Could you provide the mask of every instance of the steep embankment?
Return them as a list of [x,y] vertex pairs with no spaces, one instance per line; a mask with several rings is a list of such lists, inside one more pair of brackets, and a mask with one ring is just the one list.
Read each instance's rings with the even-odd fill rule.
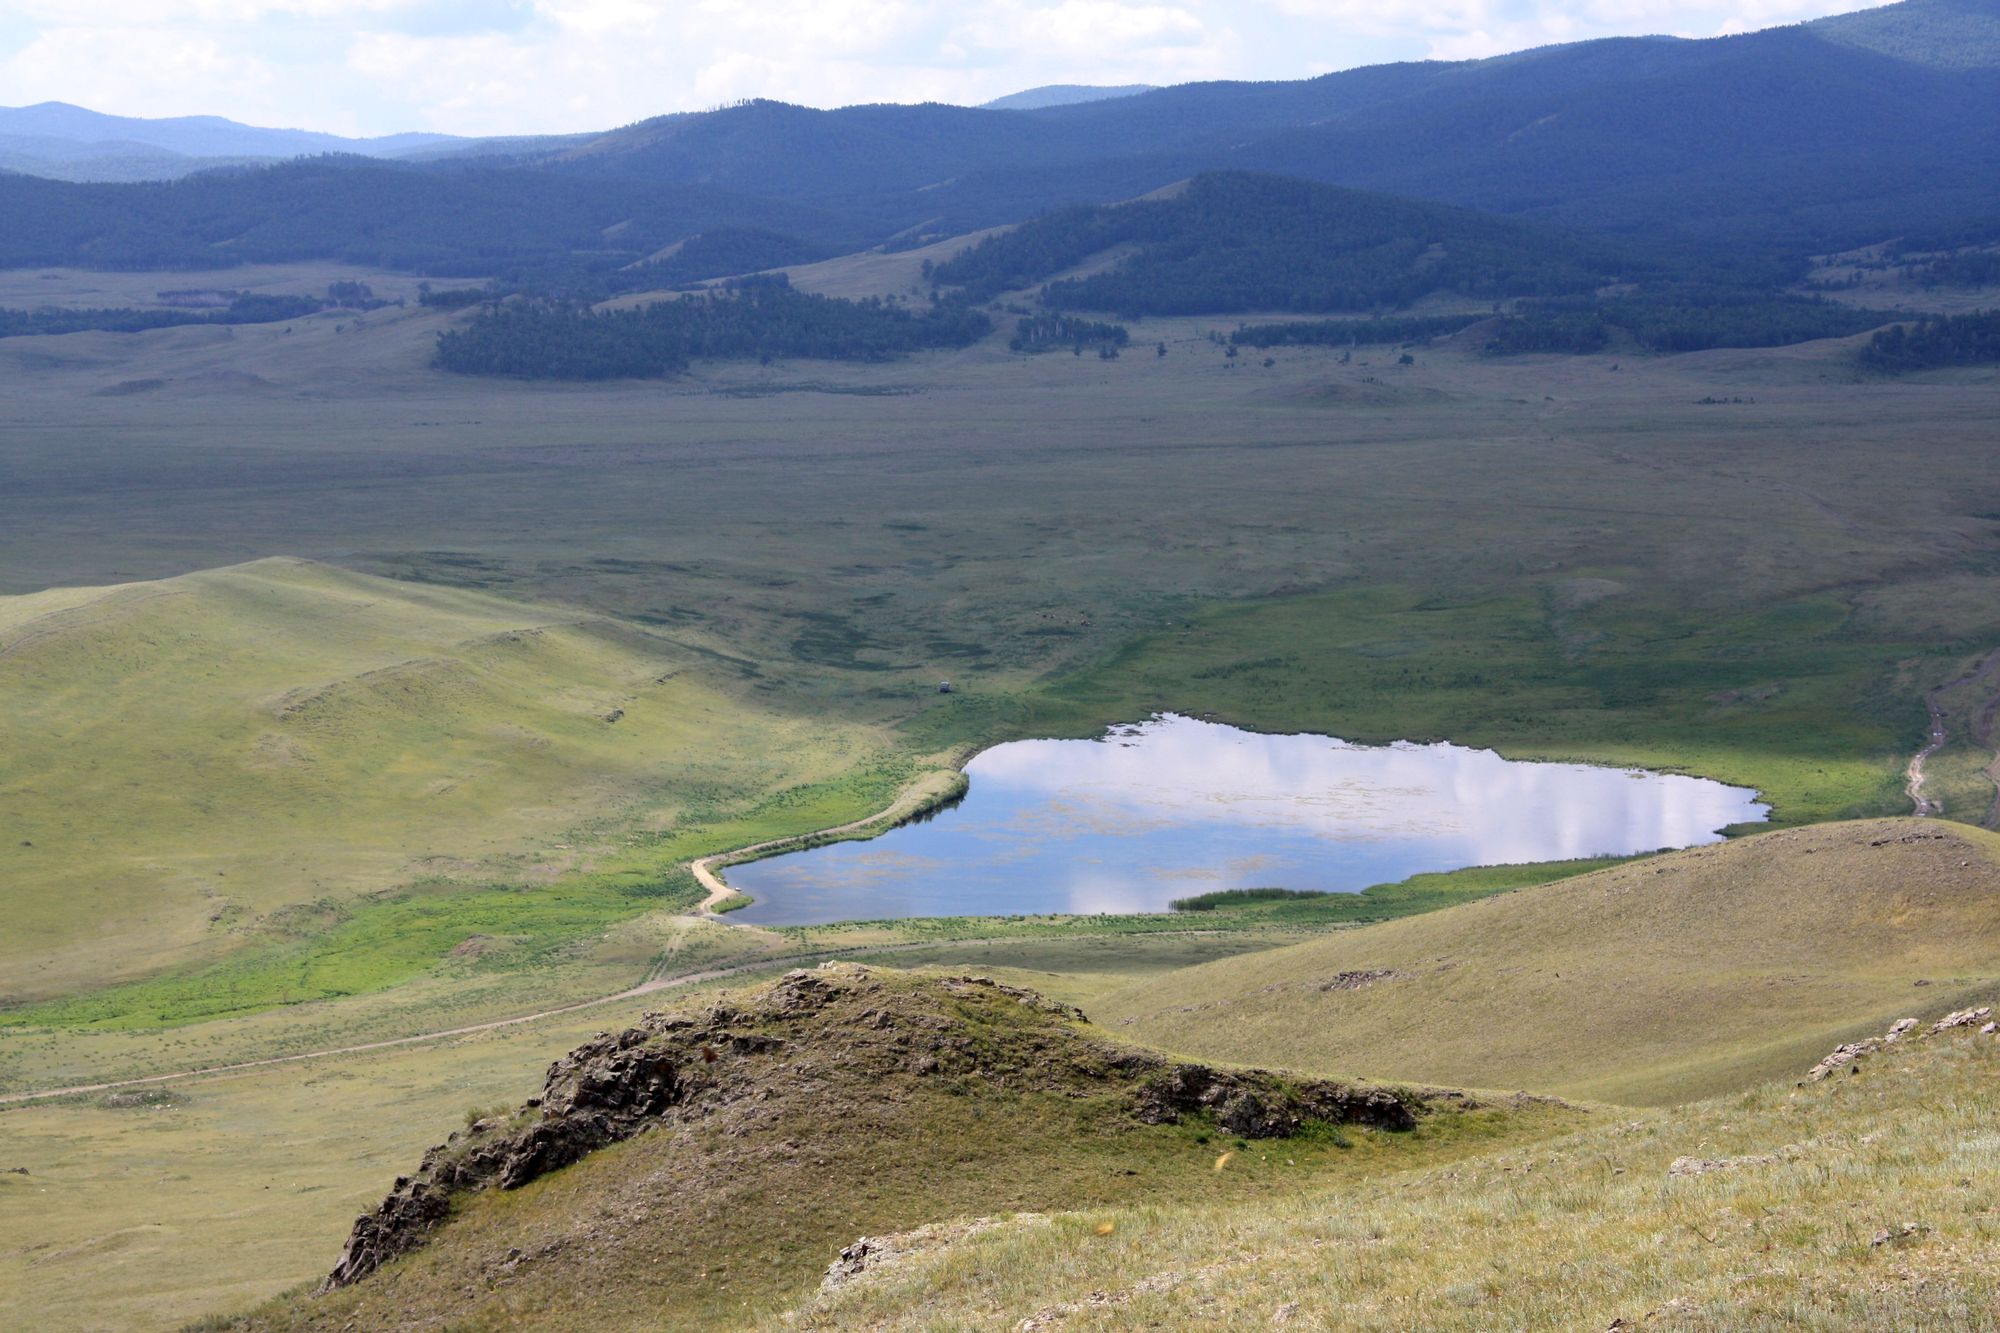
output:
[[2000,990],[2000,837],[1961,825],[1911,819],[1811,826],[1678,853],[1246,958],[1217,962],[1115,993],[1093,1007],[1093,1018],[1126,1035],[1188,1054],[1476,1087],[1506,1087],[1639,1104],[1671,1103],[1724,1092],[1805,1067],[1835,1043],[1881,1028],[1906,1011],[1957,1006]]
[[[283,1300],[249,1317],[248,1327],[687,1327],[757,1326],[813,1290],[830,1257],[855,1238],[988,1213],[1130,1201],[1282,1197],[1314,1183],[1453,1156],[1497,1134],[1545,1132],[1575,1122],[1575,1112],[1542,1104],[1476,1109],[1455,1094],[1420,1094],[1182,1065],[1092,1035],[1067,1008],[981,978],[931,977],[831,964],[687,1015],[656,1015],[624,1033],[604,1036],[550,1067],[543,1093],[513,1112],[492,1111],[436,1149],[354,1230],[324,1294]],[[1284,1137],[1281,1153],[1251,1145]]]

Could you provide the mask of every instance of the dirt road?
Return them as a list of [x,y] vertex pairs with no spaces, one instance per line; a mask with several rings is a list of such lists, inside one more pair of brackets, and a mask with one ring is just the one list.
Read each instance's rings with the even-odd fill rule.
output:
[[[652,975],[637,985],[617,993],[491,1021],[378,1041],[141,1077],[20,1093],[0,1094],[0,1106],[65,1096],[144,1086],[413,1045],[516,1026],[671,989],[787,965],[821,961],[854,953],[893,952],[929,944],[837,948],[789,955],[770,955],[736,965],[672,976]],[[692,861],[690,870],[708,894],[695,910],[713,918],[715,905],[736,893],[714,873],[719,866],[830,837],[857,832],[876,825],[891,826],[947,793],[959,778],[956,772],[938,772],[927,775],[900,794],[890,807],[858,820],[814,833],[775,840]]]
[[[1931,690],[1925,697],[1929,720],[1929,740],[1911,759],[1906,769],[1906,790],[1917,817],[1933,817],[1943,814],[1943,803],[1925,793],[1925,762],[1945,747],[1950,738],[1942,700],[1949,692],[1991,677],[2000,677],[2000,649],[1989,654],[1964,675]],[[1995,680],[1995,699],[1977,714],[1983,721],[1975,724],[1981,733],[1971,738],[1977,743],[1991,743],[1992,721],[2000,704],[2000,680]],[[1996,800],[1986,819],[1988,825],[2000,820],[2000,754],[1985,772],[1996,781]]]

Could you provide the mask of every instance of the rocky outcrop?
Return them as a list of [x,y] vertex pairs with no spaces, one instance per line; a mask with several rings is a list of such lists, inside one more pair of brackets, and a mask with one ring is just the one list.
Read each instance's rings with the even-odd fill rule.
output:
[[1926,1031],[1925,1036],[1934,1036],[1950,1029],[1984,1023],[1991,1017],[1992,1011],[1991,1005],[1952,1012],[1936,1022]]
[[[513,1190],[611,1144],[663,1127],[691,1124],[729,1108],[761,1106],[831,1069],[884,1097],[897,1082],[918,1087],[934,1080],[988,1081],[1081,1094],[1122,1090],[1135,1124],[1164,1124],[1206,1114],[1227,1132],[1246,1138],[1284,1137],[1312,1122],[1357,1123],[1392,1130],[1413,1128],[1426,1103],[1415,1094],[1176,1063],[1154,1053],[1107,1042],[1082,1027],[1083,1013],[1029,991],[974,976],[915,979],[846,963],[795,971],[736,1003],[720,1003],[697,1015],[650,1015],[623,1032],[602,1034],[549,1066],[541,1093],[509,1115],[479,1119],[427,1153],[415,1175],[399,1178],[383,1203],[357,1221],[322,1291],[350,1285],[421,1245],[450,1214],[455,1196],[483,1189]],[[882,1243],[863,1241],[848,1262],[865,1267]]]
[[1139,1119],[1147,1123],[1176,1123],[1189,1114],[1211,1114],[1222,1129],[1246,1139],[1280,1138],[1298,1133],[1309,1121],[1362,1124],[1396,1131],[1415,1127],[1418,1108],[1393,1091],[1316,1081],[1287,1081],[1268,1074],[1219,1071],[1199,1064],[1168,1065],[1139,1088],[1136,1110]]
[[933,1224],[907,1231],[880,1236],[863,1236],[844,1248],[824,1272],[818,1292],[823,1295],[841,1291],[864,1277],[879,1275],[915,1258],[1005,1226],[1046,1226],[1048,1221],[1046,1215],[1029,1213],[1002,1219],[987,1217]]
[[1949,1013],[1920,1033],[1915,1032],[1919,1025],[1919,1019],[1908,1017],[1897,1020],[1883,1036],[1839,1045],[1808,1072],[1806,1081],[1820,1081],[1844,1068],[1853,1073],[1860,1073],[1859,1062],[1862,1058],[1902,1041],[1914,1033],[1919,1039],[1932,1037],[1957,1028],[1981,1024],[1981,1033],[1990,1035],[1996,1031],[1995,1024],[1988,1022],[1993,1012],[1991,1005]]

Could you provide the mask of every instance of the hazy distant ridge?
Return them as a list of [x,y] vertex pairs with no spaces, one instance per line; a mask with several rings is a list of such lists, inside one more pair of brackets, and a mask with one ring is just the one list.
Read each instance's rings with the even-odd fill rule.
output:
[[981,104],[981,110],[1034,110],[1123,98],[1157,90],[1157,86],[1143,84],[1106,86],[1056,84],[1040,86],[1011,94]]

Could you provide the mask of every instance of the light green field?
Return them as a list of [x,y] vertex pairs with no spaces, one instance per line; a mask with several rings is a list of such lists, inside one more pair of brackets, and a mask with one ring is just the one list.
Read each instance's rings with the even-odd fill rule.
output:
[[1105,994],[1089,1006],[1098,1023],[1163,1048],[1206,1058],[1281,1063],[1307,1071],[1362,1070],[1382,1078],[1531,1091],[1626,1104],[1665,1104],[1712,1096],[1804,1070],[1839,1042],[1881,1032],[1899,1017],[1984,1002],[2000,990],[2000,836],[1940,821],[1893,820],[1821,825],[1670,854],[1245,958],[1214,962]]
[[[245,952],[286,951],[288,1000],[370,988],[369,978],[317,975],[356,967],[354,953],[404,949],[420,971],[476,935],[483,955],[545,948],[645,908],[647,898],[688,898],[683,830],[768,804],[769,794],[852,777],[884,752],[880,733],[831,721],[790,720],[751,707],[689,670],[693,655],[670,641],[591,615],[443,587],[396,583],[308,562],[274,560],[160,582],[0,599],[0,687],[10,718],[0,782],[11,837],[0,848],[0,883],[11,928],[0,942],[0,992],[18,1002],[68,994]],[[205,973],[195,996],[135,1006],[141,1023],[229,1011],[239,987]],[[292,945],[342,935],[329,957],[306,959]]]

